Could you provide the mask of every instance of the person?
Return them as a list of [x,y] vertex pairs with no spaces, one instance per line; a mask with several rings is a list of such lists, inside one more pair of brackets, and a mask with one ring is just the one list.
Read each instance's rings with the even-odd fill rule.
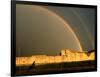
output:
[[29,68],[29,70],[36,68],[35,67],[35,60]]

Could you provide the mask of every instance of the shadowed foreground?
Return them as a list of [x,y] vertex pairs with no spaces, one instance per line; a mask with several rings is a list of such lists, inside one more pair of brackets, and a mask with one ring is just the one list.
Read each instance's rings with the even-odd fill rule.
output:
[[84,71],[92,71],[96,70],[96,65],[94,60],[89,60],[91,61],[87,61],[75,62],[71,62],[57,63],[47,64],[39,65],[35,65],[34,63],[30,66],[17,66],[16,69],[16,75],[30,75],[45,74],[49,74],[53,73],[51,74],[60,73],[74,72],[81,71],[79,72]]

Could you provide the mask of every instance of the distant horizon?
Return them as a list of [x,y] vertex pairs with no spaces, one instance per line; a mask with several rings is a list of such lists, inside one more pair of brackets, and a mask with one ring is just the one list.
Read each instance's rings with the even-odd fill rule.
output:
[[[57,54],[50,55],[48,54],[40,54],[42,53],[30,55],[24,56],[26,55],[20,56],[21,55],[15,57],[27,57],[40,55],[53,56],[59,56],[61,52],[61,51]],[[83,52],[75,50],[67,49],[73,51],[74,51],[78,53],[86,53],[87,52],[88,54],[89,51]],[[93,49],[94,53],[95,51],[95,49]],[[90,52],[91,51],[92,51],[91,49]],[[64,49],[63,48],[63,50],[64,50]],[[33,50],[33,52],[34,52],[34,51]],[[35,50],[35,52],[36,52],[36,51]]]

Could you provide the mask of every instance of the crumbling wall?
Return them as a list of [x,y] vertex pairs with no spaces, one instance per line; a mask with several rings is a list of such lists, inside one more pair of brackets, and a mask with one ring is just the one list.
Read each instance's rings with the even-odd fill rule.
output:
[[41,55],[37,55],[29,57],[17,57],[16,60],[16,65],[19,66],[23,65],[21,66],[25,65],[23,66],[27,65],[25,66],[30,65],[35,61],[35,63],[36,65],[41,64],[54,63],[68,62],[81,61],[94,60],[95,58],[95,53],[93,52],[89,54],[91,55],[87,55],[87,53],[85,52],[78,52],[70,50],[62,50],[61,53],[61,55],[53,56]]

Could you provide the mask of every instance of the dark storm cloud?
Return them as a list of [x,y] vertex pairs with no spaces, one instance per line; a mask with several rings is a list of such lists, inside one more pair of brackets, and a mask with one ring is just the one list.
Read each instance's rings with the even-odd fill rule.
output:
[[51,10],[52,10],[58,14],[59,15],[63,17],[63,19],[67,21],[73,29],[78,37],[83,47],[84,48],[82,49],[88,51],[86,50],[96,49],[94,48],[95,42],[95,15],[96,17],[95,13],[95,9],[93,8],[78,8],[66,7],[68,8],[64,7],[55,7],[57,6],[53,7],[52,6],[50,7],[46,7],[49,8]]

